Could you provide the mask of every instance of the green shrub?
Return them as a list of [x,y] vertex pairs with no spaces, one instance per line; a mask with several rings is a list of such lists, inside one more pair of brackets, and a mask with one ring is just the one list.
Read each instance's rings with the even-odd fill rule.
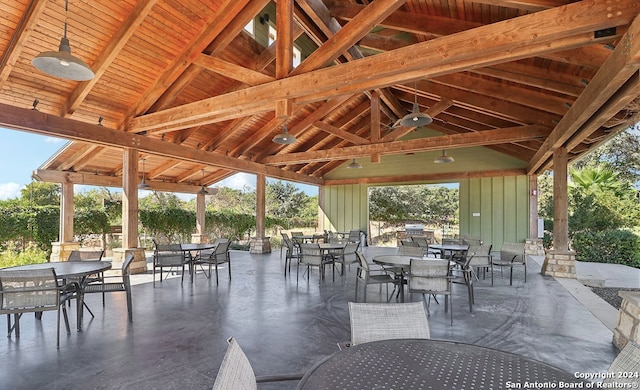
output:
[[37,263],[45,263],[47,260],[47,252],[39,248],[33,244],[28,244],[24,250],[19,251],[13,243],[9,243],[6,249],[0,252],[0,268]]
[[587,231],[576,233],[572,242],[572,248],[576,253],[576,259],[583,261],[622,264],[634,267],[640,268],[640,237],[632,232],[627,230],[607,230],[603,231]]

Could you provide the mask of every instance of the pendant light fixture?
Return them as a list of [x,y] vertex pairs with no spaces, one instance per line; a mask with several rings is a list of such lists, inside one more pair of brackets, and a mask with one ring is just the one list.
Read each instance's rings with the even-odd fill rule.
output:
[[146,183],[145,178],[145,160],[147,159],[142,159],[142,180],[140,184],[138,186],[138,190],[150,190],[152,189],[150,185]]
[[296,142],[297,140],[295,136],[288,134],[288,130],[286,122],[286,120],[283,125],[282,132],[282,133],[276,135],[272,140],[274,142],[280,144],[292,144]]
[[404,116],[400,122],[401,125],[405,127],[416,127],[425,126],[432,123],[432,118],[428,115],[424,113],[420,112],[419,106],[417,102],[417,80],[414,84],[415,91],[414,102],[412,112]]
[[201,182],[202,184],[201,188],[198,192],[198,194],[205,195],[206,195],[210,192],[207,191],[207,189],[204,184],[204,179],[205,171],[206,170],[202,169],[202,178]]
[[68,0],[65,0],[65,8],[64,33],[61,39],[58,52],[52,51],[42,52],[32,60],[32,64],[38,69],[43,72],[53,76],[71,80],[82,81],[92,79],[95,75],[89,66],[81,59],[72,55],[69,42],[67,38],[67,26]]
[[355,157],[350,164],[345,168],[350,169],[359,169],[363,168],[362,165],[356,162]]
[[444,149],[442,152],[442,155],[438,157],[434,160],[434,163],[450,163],[455,162],[454,158],[450,156],[446,155],[446,153]]

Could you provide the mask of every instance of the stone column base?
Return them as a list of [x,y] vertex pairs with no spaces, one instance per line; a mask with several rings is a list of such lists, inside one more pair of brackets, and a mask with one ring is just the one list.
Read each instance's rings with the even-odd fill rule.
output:
[[576,279],[575,252],[571,251],[564,251],[548,250],[546,253],[541,272],[543,275],[548,276]]
[[147,272],[147,264],[145,252],[144,248],[130,248],[126,249],[122,248],[113,248],[112,272],[114,269],[119,275],[123,264],[126,257],[129,253],[134,253],[134,259],[130,267],[131,274],[138,274]]
[[271,253],[270,237],[252,237],[250,243],[250,253],[259,254]]
[[209,243],[209,236],[205,234],[192,234],[191,237],[191,243]]
[[545,253],[542,239],[526,239],[525,242],[525,253],[530,255],[543,256],[545,255]]
[[619,296],[623,298],[618,314],[617,324],[613,336],[613,342],[618,349],[623,349],[630,340],[640,344],[640,293],[629,291],[620,291]]
[[80,242],[52,242],[52,251],[50,261],[54,262],[61,261],[67,261],[69,255],[71,251],[80,249]]

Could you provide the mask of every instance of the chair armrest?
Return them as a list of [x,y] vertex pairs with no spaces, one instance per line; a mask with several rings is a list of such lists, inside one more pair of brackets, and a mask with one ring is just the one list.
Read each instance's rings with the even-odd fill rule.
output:
[[256,382],[259,383],[277,382],[286,381],[299,381],[304,375],[304,373],[295,373],[293,374],[268,375],[264,376],[256,376]]

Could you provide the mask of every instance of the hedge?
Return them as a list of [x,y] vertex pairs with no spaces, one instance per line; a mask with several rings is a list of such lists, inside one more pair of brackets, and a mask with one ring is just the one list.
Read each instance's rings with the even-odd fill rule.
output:
[[606,230],[604,231],[585,231],[576,233],[572,241],[572,248],[576,253],[576,260],[595,262],[621,264],[640,268],[640,237],[632,232],[627,230]]

